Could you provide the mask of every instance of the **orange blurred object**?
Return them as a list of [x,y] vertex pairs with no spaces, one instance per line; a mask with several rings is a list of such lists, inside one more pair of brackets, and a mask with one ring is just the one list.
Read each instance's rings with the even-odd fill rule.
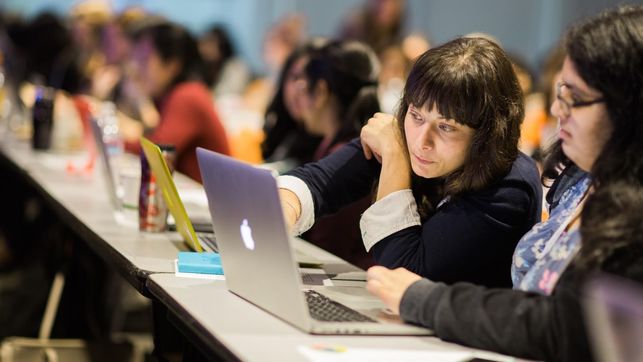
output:
[[259,130],[253,130],[248,128],[244,128],[235,134],[231,134],[229,138],[231,149],[231,155],[235,158],[253,164],[258,164],[263,162],[261,150],[261,144],[265,137],[263,131]]

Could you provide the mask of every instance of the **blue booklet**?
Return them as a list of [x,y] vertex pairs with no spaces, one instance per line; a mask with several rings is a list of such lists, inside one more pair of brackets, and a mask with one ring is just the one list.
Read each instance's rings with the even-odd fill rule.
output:
[[221,259],[219,253],[209,252],[178,252],[178,272],[185,273],[193,273],[210,274],[223,275],[223,270],[221,264]]

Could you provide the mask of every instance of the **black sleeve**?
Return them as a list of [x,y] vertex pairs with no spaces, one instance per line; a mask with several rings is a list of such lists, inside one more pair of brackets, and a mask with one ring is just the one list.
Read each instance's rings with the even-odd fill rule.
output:
[[379,174],[381,167],[377,160],[366,160],[359,139],[355,139],[323,159],[319,161],[307,164],[286,174],[302,179],[306,183],[311,192],[315,208],[315,217],[318,217],[335,212],[344,206],[360,199],[372,192],[373,184]]
[[509,289],[491,289],[467,283],[458,283],[451,286],[441,283],[433,283],[425,279],[415,282],[404,294],[400,307],[400,313],[404,320],[433,329],[438,337],[444,340],[469,346],[524,358],[551,361],[590,361],[592,358],[586,334],[577,285],[566,271],[551,297]]
[[429,279],[446,282],[466,281],[484,285],[498,287],[511,285],[509,270],[512,256],[516,243],[533,224],[528,222],[531,204],[530,195],[521,188],[513,187],[505,187],[499,192],[492,192],[451,201],[443,206],[420,226],[404,229],[394,233],[383,239],[373,246],[373,255],[377,263],[390,268],[403,267]]

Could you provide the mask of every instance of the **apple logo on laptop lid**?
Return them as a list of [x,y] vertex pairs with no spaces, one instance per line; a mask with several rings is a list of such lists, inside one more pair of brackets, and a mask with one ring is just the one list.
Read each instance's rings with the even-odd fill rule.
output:
[[243,219],[242,223],[240,226],[240,232],[242,240],[246,248],[250,250],[254,250],[255,246],[255,243],[252,236],[252,230],[248,223],[248,219]]

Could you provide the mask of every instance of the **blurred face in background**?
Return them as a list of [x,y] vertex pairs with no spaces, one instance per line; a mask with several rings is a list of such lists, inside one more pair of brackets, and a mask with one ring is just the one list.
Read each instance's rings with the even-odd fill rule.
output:
[[122,64],[129,56],[131,49],[131,43],[124,33],[122,28],[116,23],[112,22],[104,27],[102,37],[102,49],[108,64]]
[[406,77],[408,72],[409,64],[401,49],[396,46],[392,46],[385,49],[380,55],[381,69],[379,75],[379,83],[385,87],[388,83],[388,82],[394,79],[398,79],[403,81]]
[[204,61],[209,62],[216,62],[220,60],[222,56],[221,52],[219,50],[220,48],[219,39],[215,36],[208,34],[201,39],[198,44],[200,53]]
[[320,80],[315,84],[311,84],[309,80],[304,77],[296,82],[297,90],[296,99],[298,102],[298,106],[301,111],[301,118],[305,128],[310,134],[328,137],[332,136],[337,127],[337,120],[328,116],[334,113],[332,96],[329,92],[327,84],[325,80]]
[[380,27],[390,28],[400,21],[404,10],[405,4],[405,0],[372,0],[370,3],[371,10],[374,15],[374,19]]
[[309,57],[303,56],[293,62],[292,65],[286,74],[283,86],[283,101],[286,108],[294,120],[301,121],[304,110],[303,109],[304,105],[301,100],[302,86],[302,81],[305,79],[304,70]]
[[264,39],[263,46],[263,59],[268,68],[268,72],[276,74],[280,70],[288,57],[293,51],[305,38],[305,33],[306,21],[304,17],[300,15],[287,15],[272,26],[268,31]]
[[144,37],[135,44],[133,51],[134,72],[142,91],[148,96],[154,98],[161,96],[179,72],[180,65],[177,60],[163,60],[154,47],[152,41],[149,37]]

